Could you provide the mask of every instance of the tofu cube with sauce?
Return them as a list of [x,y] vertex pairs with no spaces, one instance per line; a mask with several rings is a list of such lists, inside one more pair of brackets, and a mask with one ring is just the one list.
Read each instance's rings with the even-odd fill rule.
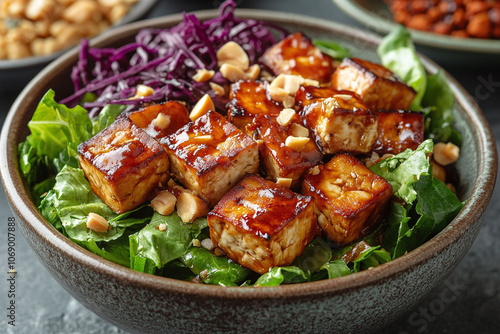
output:
[[300,33],[296,33],[290,35],[267,50],[261,57],[260,62],[273,72],[274,75],[285,74],[301,75],[304,79],[310,79],[325,83],[329,82],[331,75],[334,70],[331,57],[321,52],[307,37]]
[[344,58],[343,60],[331,77],[331,84],[332,88],[351,91],[357,93],[370,110],[408,110],[416,95],[415,90],[397,78],[392,72],[381,65],[357,58]]
[[420,112],[390,111],[379,111],[375,112],[378,116],[378,137],[375,142],[372,149],[379,154],[384,154],[388,153],[393,154],[398,154],[408,149],[414,150],[423,142],[425,126],[424,121],[424,114]]
[[176,101],[169,101],[165,103],[148,106],[140,110],[123,114],[118,117],[125,117],[127,118],[153,138],[158,139],[170,135],[189,122],[188,110],[184,105]]
[[208,203],[209,207],[213,207],[220,199],[228,191],[247,173],[257,173],[259,165],[258,147],[257,143],[215,111],[210,111],[167,137],[161,138],[160,142],[167,152],[171,163],[171,171],[176,180]]
[[245,126],[252,122],[253,118],[258,115],[270,115],[277,116],[283,108],[282,104],[271,99],[267,94],[267,91],[268,82],[250,81],[239,81],[231,85],[230,94],[230,100],[228,104],[228,120],[241,130],[245,131]]
[[322,87],[302,86],[296,93],[296,103],[300,108],[300,114],[304,123],[312,132],[316,142],[324,154],[334,154],[341,151],[357,154],[370,152],[374,143],[378,136],[377,128],[378,118],[376,114],[369,111],[359,99],[356,94],[344,91],[339,91],[326,87]]
[[328,163],[314,167],[305,176],[302,187],[302,194],[313,197],[318,216],[318,223],[324,232],[331,240],[340,245],[346,245],[362,236],[365,231],[374,226],[382,220],[393,192],[391,186],[386,180],[372,172],[353,156],[345,153],[340,153],[332,158]]
[[81,167],[90,183],[92,189],[97,196],[116,213],[121,213],[131,210],[147,200],[150,195],[158,189],[166,186],[169,179],[169,158],[161,145],[133,123],[126,118],[119,118],[108,127],[87,141],[82,143],[78,147],[79,158]]
[[208,223],[213,244],[223,250],[229,258],[254,271],[263,274],[273,267],[290,265],[319,232],[312,198],[295,193],[283,186],[278,185],[257,175],[248,174],[229,192],[222,199],[208,215]]
[[[288,137],[309,137],[309,130],[301,125],[299,114],[293,113],[294,115],[288,124],[280,125],[275,117],[269,116],[258,115],[251,124],[247,126],[247,131],[255,140],[259,142],[260,158],[264,173],[275,181],[279,178],[287,178],[292,179],[291,188],[300,188],[302,177],[309,169],[319,163],[322,159],[322,155],[319,149],[313,140],[309,140],[300,151],[285,144]],[[306,132],[301,134],[300,132]]]

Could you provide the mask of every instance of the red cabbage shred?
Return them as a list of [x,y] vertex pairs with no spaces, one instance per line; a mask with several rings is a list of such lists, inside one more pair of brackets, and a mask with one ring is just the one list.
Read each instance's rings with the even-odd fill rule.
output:
[[[173,27],[164,29],[142,29],[136,36],[134,42],[116,49],[108,48],[103,49],[91,48],[86,40],[81,43],[78,63],[73,68],[71,77],[75,93],[59,102],[72,107],[80,103],[85,94],[94,92],[98,97],[94,102],[85,102],[83,105],[93,117],[107,104],[115,104],[130,105],[132,109],[138,108],[145,103],[159,103],[168,100],[182,100],[193,104],[206,93],[212,96],[217,107],[222,108],[224,103],[218,100],[207,82],[198,83],[191,79],[199,69],[213,70],[217,73],[211,81],[221,84],[227,83],[218,71],[216,52],[221,46],[230,41],[240,44],[247,53],[251,64],[257,63],[260,56],[271,46],[277,42],[271,29],[279,31],[282,36],[286,34],[285,30],[264,22],[250,19],[239,19],[234,16],[235,3],[231,0],[225,2],[220,8],[218,17],[202,22],[193,14],[184,13],[182,22]],[[135,95],[137,84],[142,84],[154,88],[154,95],[139,99],[129,99]]]

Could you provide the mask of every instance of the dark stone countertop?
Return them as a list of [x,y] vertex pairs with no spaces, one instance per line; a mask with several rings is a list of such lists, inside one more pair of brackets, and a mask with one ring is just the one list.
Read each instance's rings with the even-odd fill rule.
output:
[[[497,186],[480,233],[475,243],[453,274],[439,287],[423,300],[420,305],[382,331],[386,333],[498,333],[500,329],[500,241],[500,187]],[[108,323],[86,309],[57,284],[39,262],[27,244],[18,227],[16,235],[16,268],[18,272],[16,283],[16,327],[7,325],[8,287],[5,277],[1,279],[0,288],[0,332],[21,334],[42,333],[125,333],[124,331]],[[480,105],[495,135],[497,147],[500,147],[500,55],[496,63],[472,61],[454,53],[436,55],[429,50],[417,48],[432,57],[458,80]],[[317,17],[364,28],[341,12],[330,0],[301,1],[291,0],[237,0],[239,7],[258,8],[291,12]],[[147,17],[153,17],[188,11],[213,8],[223,1],[191,0],[187,1],[159,1]],[[7,223],[11,213],[3,191],[0,194],[0,270],[7,272]],[[0,87],[0,113],[2,122],[16,96],[22,88],[15,85],[9,87]]]

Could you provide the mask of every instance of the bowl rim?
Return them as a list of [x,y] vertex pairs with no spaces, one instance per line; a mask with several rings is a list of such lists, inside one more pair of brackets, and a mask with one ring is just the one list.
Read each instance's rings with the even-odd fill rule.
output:
[[[380,284],[384,281],[411,270],[413,266],[424,263],[445,250],[460,238],[475,224],[481,221],[494,189],[498,165],[495,143],[491,130],[478,105],[457,81],[445,72],[457,102],[463,106],[463,116],[468,118],[469,123],[475,125],[473,132],[474,140],[478,142],[478,175],[469,199],[460,213],[446,228],[433,238],[408,254],[377,267],[348,276],[312,282],[260,288],[224,287],[193,283],[138,272],[105,259],[79,246],[64,236],[45,220],[31,202],[18,168],[16,139],[21,128],[27,125],[20,125],[23,115],[16,113],[22,104],[30,103],[30,91],[49,73],[62,64],[72,63],[78,53],[78,49],[72,49],[41,71],[25,88],[16,99],[5,120],[0,137],[0,172],[4,188],[12,209],[20,219],[24,228],[29,229],[40,238],[83,267],[114,278],[124,285],[140,286],[146,289],[162,290],[183,295],[202,296],[209,298],[249,300],[276,298],[307,298],[313,296],[347,293],[364,286]],[[354,37],[369,44],[380,43],[381,37],[375,34],[337,23],[309,16],[264,10],[246,9],[236,9],[236,16],[243,18],[256,18],[278,24],[296,23],[311,28],[342,32],[347,37]],[[182,20],[182,13],[137,22],[113,29],[94,39],[90,45],[102,45],[113,36],[118,39],[146,26],[172,25]],[[435,73],[440,68],[425,56],[418,54],[428,72]],[[200,20],[211,19],[219,13],[215,10],[193,11]]]

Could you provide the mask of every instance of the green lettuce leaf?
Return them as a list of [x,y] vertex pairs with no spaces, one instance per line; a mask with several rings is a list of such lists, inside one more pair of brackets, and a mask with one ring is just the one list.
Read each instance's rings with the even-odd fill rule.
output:
[[50,224],[51,224],[58,230],[66,236],[66,233],[63,226],[56,209],[55,204],[56,193],[52,188],[42,199],[40,205],[37,207],[45,219],[46,218]]
[[341,259],[337,259],[324,264],[320,269],[320,270],[324,270],[327,272],[329,280],[330,279],[345,276],[351,274],[351,271],[345,262]]
[[[189,249],[192,244],[192,240],[200,234],[202,229],[207,226],[207,222],[205,218],[196,220],[192,223],[184,224],[175,211],[169,216],[164,216],[156,212],[152,216],[151,222],[138,232],[137,235],[131,236],[132,240],[130,246],[132,257],[138,256],[152,261],[157,268],[161,268],[167,263],[180,257]],[[166,228],[165,232],[159,229],[160,224],[164,224]]]
[[250,270],[241,266],[236,262],[224,256],[217,256],[213,254],[208,250],[202,247],[190,247],[181,257],[181,261],[196,275],[205,283],[209,284],[225,286],[236,286],[242,283],[250,272]]
[[121,114],[121,113],[128,107],[124,105],[112,104],[110,105],[106,105],[101,111],[98,116],[95,117],[92,122],[92,137],[98,133],[113,123],[117,116]]
[[117,215],[92,191],[89,183],[85,177],[82,170],[67,166],[57,174],[54,189],[56,194],[54,203],[55,207],[67,234],[73,240],[83,242],[88,240],[101,241],[109,241],[117,238],[123,233],[123,229],[117,229],[115,225],[105,233],[99,233],[89,229],[86,226],[86,221],[89,213],[96,213],[109,220]]
[[[444,183],[430,175],[423,174],[415,186],[417,200],[413,211],[407,210],[402,206],[394,203],[388,215],[389,227],[387,232],[382,243],[391,254],[392,258],[396,258],[418,247],[445,228],[461,210],[464,204],[456,196]],[[410,216],[415,217],[410,220]]]
[[369,168],[376,174],[387,180],[391,184],[395,196],[403,200],[410,205],[416,199],[416,192],[413,185],[420,177],[424,173],[428,174],[431,173],[431,167],[427,154],[432,153],[433,149],[433,141],[429,139],[421,143],[417,149],[413,151],[408,149],[401,153],[390,158],[384,160]]
[[426,90],[427,78],[425,70],[416,53],[414,45],[410,33],[402,26],[400,26],[384,37],[377,50],[383,65],[394,73],[415,90],[417,94],[410,108],[413,110],[422,110],[421,103]]
[[38,154],[38,150],[27,141],[21,142],[18,147],[19,165],[20,170],[28,186],[29,187],[46,178],[50,175],[51,171],[49,167],[50,163],[46,156]]
[[130,266],[130,260],[129,241],[127,237],[122,237],[115,240],[103,243],[97,243],[93,240],[89,240],[83,244],[87,249],[96,254],[106,259],[118,264],[128,267]]
[[383,238],[383,247],[391,254],[392,258],[398,257],[405,253],[410,248],[407,244],[408,238],[405,237],[410,229],[409,223],[411,218],[408,214],[408,212],[404,206],[395,202],[391,202],[386,220],[388,228]]
[[442,141],[443,142],[452,142],[459,146],[461,145],[461,137],[459,133],[452,128],[451,124],[453,119],[452,115],[452,111],[454,103],[454,95],[446,80],[446,76],[442,70],[427,77],[427,88],[423,100],[423,106],[431,106],[425,109],[425,137],[433,139],[436,142]]
[[353,272],[359,272],[365,270],[369,268],[374,267],[387,262],[391,260],[391,256],[385,249],[381,249],[381,246],[375,246],[365,250],[360,254],[358,258],[353,261]]

